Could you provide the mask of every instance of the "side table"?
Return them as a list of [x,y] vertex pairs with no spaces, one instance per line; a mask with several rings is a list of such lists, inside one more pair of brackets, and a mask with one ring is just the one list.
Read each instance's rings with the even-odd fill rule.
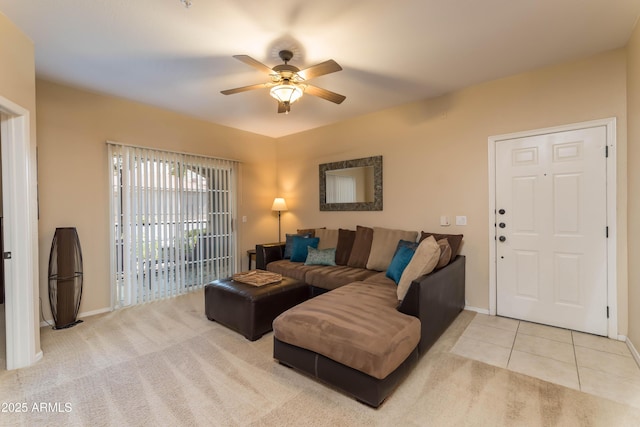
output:
[[256,257],[256,250],[254,249],[249,249],[248,251],[247,249],[248,261],[248,270],[252,270],[252,261],[255,261]]

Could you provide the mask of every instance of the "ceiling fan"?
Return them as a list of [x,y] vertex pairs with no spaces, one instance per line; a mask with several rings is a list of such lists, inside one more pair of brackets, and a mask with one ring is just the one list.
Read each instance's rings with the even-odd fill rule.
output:
[[288,63],[293,57],[293,53],[288,50],[281,50],[278,55],[285,63],[271,68],[254,59],[247,55],[234,55],[233,57],[253,67],[270,75],[272,81],[263,83],[220,91],[223,95],[228,95],[261,88],[271,88],[270,95],[278,101],[278,113],[289,113],[291,105],[305,93],[339,104],[346,100],[345,96],[308,84],[307,81],[317,77],[342,70],[341,66],[333,60],[326,61],[302,70]]

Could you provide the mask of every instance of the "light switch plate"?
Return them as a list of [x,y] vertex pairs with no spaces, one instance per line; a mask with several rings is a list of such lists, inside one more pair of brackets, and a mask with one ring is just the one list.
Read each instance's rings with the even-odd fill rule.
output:
[[247,222],[247,216],[242,216],[242,222],[245,223]]
[[461,226],[467,225],[467,217],[465,216],[456,216],[456,225]]
[[443,226],[449,226],[450,224],[449,217],[445,215],[441,215],[443,216],[440,216],[440,225]]

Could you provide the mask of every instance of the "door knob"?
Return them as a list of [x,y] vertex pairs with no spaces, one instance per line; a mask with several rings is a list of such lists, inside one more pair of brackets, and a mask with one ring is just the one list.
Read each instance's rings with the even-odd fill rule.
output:
[[499,214],[503,215],[507,212],[503,209],[500,209],[498,212]]
[[500,224],[499,222],[499,227],[501,228],[505,228],[506,226],[506,224],[502,222]]
[[504,242],[506,241],[506,237],[504,236],[500,236],[499,238],[500,242]]

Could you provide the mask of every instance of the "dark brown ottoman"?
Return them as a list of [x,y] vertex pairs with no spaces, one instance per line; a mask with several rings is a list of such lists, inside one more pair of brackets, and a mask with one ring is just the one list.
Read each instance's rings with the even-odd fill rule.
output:
[[305,283],[291,278],[284,277],[280,282],[262,286],[255,286],[226,279],[213,281],[205,286],[205,312],[208,319],[219,323],[244,335],[248,340],[255,341],[266,333],[272,330],[272,322],[278,315],[309,298],[309,288]]

